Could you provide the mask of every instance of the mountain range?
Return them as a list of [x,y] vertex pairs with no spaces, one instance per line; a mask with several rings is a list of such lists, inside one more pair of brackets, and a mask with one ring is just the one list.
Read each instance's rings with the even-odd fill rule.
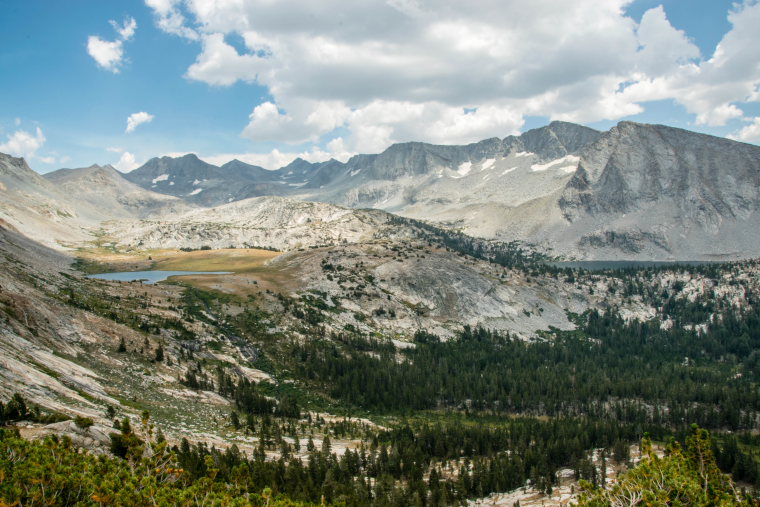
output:
[[454,228],[474,236],[508,241],[518,239],[563,256],[587,259],[683,259],[738,258],[754,255],[760,246],[757,211],[760,197],[760,147],[665,126],[622,122],[605,133],[562,121],[515,136],[489,139],[463,146],[444,146],[413,142],[393,145],[378,155],[357,155],[345,162],[310,163],[300,159],[273,172],[235,160],[218,168],[193,156],[155,158],[123,177],[145,189],[173,196],[201,206],[214,206],[253,197],[276,195],[355,208],[373,208]]
[[[319,244],[325,239],[363,238],[358,225],[374,222],[358,210],[370,208],[427,222],[488,240],[521,241],[551,254],[576,259],[635,259],[668,260],[726,259],[753,257],[760,249],[760,147],[665,126],[622,122],[605,133],[567,122],[553,122],[547,126],[502,139],[494,138],[463,146],[445,146],[414,142],[395,144],[380,154],[356,155],[344,163],[334,160],[315,164],[299,159],[275,171],[234,160],[217,167],[192,155],[154,158],[126,175],[109,166],[63,169],[40,176],[21,159],[0,155],[0,190],[4,191],[0,219],[52,247],[84,240],[105,229],[123,245],[167,244],[196,248],[206,240],[215,245],[242,246],[253,242],[261,246],[289,247],[298,244]],[[296,215],[303,226],[296,240],[277,233],[270,242],[266,235],[289,226]],[[332,223],[323,218],[349,215],[353,218]],[[180,232],[190,228],[198,233],[189,235]],[[304,220],[312,212],[314,223]]]

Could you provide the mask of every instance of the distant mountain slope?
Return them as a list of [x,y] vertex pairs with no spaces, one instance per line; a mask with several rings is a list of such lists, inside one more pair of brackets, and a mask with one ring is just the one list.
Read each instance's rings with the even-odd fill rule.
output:
[[91,229],[100,223],[101,218],[98,210],[69,198],[65,193],[30,168],[23,159],[0,153],[0,225],[20,231],[25,235],[48,246],[60,247],[62,242],[77,242],[90,237]]
[[179,158],[165,157],[151,159],[138,169],[123,175],[125,179],[148,190],[178,197],[190,202],[205,206],[214,206],[254,196],[265,195],[281,195],[278,191],[283,185],[279,178],[279,174],[236,160],[231,161],[221,167],[206,163],[192,153]]
[[[444,146],[413,142],[393,145],[380,154],[353,156],[346,164],[334,160],[313,164],[299,159],[278,170],[270,171],[235,160],[219,167],[203,162],[193,154],[177,158],[165,157],[152,159],[141,167],[125,175],[127,179],[147,189],[179,197],[202,205],[213,206],[246,198],[268,195],[293,196],[305,200],[320,201],[354,207],[368,207],[396,211],[427,201],[434,208],[460,200],[459,194],[469,195],[482,186],[493,190],[494,181],[514,168],[529,169],[532,164],[569,155],[598,137],[601,133],[586,127],[563,122],[554,122],[548,126],[527,132],[519,137],[510,136],[502,140],[495,138],[464,146]],[[546,186],[531,180],[525,185],[534,189]],[[411,212],[412,217],[429,218],[426,212],[421,215]],[[515,195],[514,199],[521,201],[523,197]],[[548,179],[539,174],[539,180]]]
[[[332,160],[318,165],[299,160],[276,171],[245,171],[241,162],[227,168],[205,168],[216,179],[216,188],[226,187],[225,201],[264,194],[288,196],[307,201],[319,201],[357,208],[375,208],[452,227],[474,236],[536,243],[558,254],[589,259],[687,259],[748,257],[760,254],[760,218],[760,147],[663,126],[623,122],[605,133],[570,123],[553,121],[550,125],[499,140],[495,138],[464,146],[440,146],[413,142],[393,145],[379,155],[357,155],[345,163]],[[167,177],[179,188],[188,189],[180,167]],[[220,204],[220,194],[207,192],[208,204]],[[164,163],[183,165],[185,157]],[[149,174],[146,167],[135,172]]]
[[202,161],[194,155],[156,158],[123,177],[147,190],[177,197],[194,204],[212,207],[260,196],[278,196],[355,208],[372,208],[440,224],[479,237],[532,242],[561,255],[590,259],[720,259],[756,256],[760,251],[759,219],[760,203],[760,147],[668,127],[622,122],[605,133],[567,122],[553,122],[547,126],[502,139],[494,138],[463,146],[441,146],[415,142],[396,144],[379,154],[354,156],[346,162],[310,163],[300,159],[272,172],[234,159],[220,168]]
[[94,165],[86,168],[72,169],[62,169],[44,175],[45,179],[54,184],[58,190],[62,191],[69,197],[88,204],[102,211],[104,217],[113,218],[147,217],[154,214],[177,213],[191,210],[193,206],[178,198],[147,190],[126,180],[122,174],[109,165],[103,166]]
[[620,252],[641,257],[674,258],[745,257],[758,255],[760,249],[760,147],[669,127],[623,122],[580,151],[579,167],[556,202],[565,220],[562,226],[544,232],[546,239],[568,245],[570,251],[582,257],[599,257]]

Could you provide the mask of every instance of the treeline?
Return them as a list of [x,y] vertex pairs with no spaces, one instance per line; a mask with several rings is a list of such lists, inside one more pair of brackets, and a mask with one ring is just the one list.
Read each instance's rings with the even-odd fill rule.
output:
[[570,332],[555,331],[550,338],[529,342],[489,330],[465,328],[457,338],[444,342],[422,331],[415,335],[416,347],[398,351],[383,347],[373,347],[370,339],[356,347],[357,337],[334,336],[281,342],[281,357],[303,380],[352,406],[383,413],[436,409],[448,409],[555,416],[566,415],[611,416],[622,422],[658,424],[677,428],[693,421],[710,428],[752,429],[760,406],[760,395],[754,383],[760,376],[760,320],[757,308],[738,316],[730,314],[716,320],[704,334],[675,327],[664,330],[657,321],[627,323],[610,311],[603,315],[593,311],[584,317],[581,330]]
[[[305,460],[294,458],[266,461],[259,452],[248,458],[234,446],[224,451],[184,442],[170,450],[166,442],[150,441],[150,457],[140,453],[126,453],[126,459],[98,456],[78,451],[66,437],[31,442],[20,438],[16,430],[0,429],[0,501],[6,505],[153,505],[157,506],[210,505],[289,507],[313,505],[432,507],[461,504],[466,496],[483,496],[492,488],[507,489],[524,484],[521,470],[526,468],[520,457],[511,453],[498,453],[488,458],[462,459],[444,469],[441,464],[431,461],[430,472],[425,474],[424,460],[436,453],[434,446],[447,440],[434,430],[412,436],[412,428],[404,427],[382,437],[374,450],[362,447],[339,456],[331,451],[328,443],[309,452]],[[583,507],[609,505],[633,493],[653,505],[758,505],[738,492],[731,480],[720,472],[712,450],[714,446],[704,430],[695,428],[682,444],[671,439],[663,459],[654,455],[649,438],[644,438],[642,448],[645,458],[642,463],[624,475],[609,489],[594,489],[589,483],[580,503]],[[518,447],[526,440],[518,423],[513,436],[502,437]],[[451,429],[451,438],[478,441],[477,430],[469,430],[469,435],[458,435],[459,429]],[[527,437],[541,435],[541,431],[525,428]],[[552,485],[540,483],[540,476],[533,484],[548,491]],[[542,456],[550,455],[551,447],[533,451]],[[572,424],[566,427],[569,435],[579,429]],[[459,468],[452,476],[450,468]]]

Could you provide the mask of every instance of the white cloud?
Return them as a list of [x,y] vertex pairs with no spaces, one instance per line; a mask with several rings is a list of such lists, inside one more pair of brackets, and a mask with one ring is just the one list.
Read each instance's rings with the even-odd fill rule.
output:
[[88,36],[87,50],[91,57],[93,57],[99,66],[114,73],[118,73],[123,59],[123,42],[119,40],[115,41],[106,41],[97,36]]
[[[638,24],[624,13],[630,0],[577,0],[573,2],[500,0],[438,0],[433,7],[417,0],[371,0],[345,3],[339,0],[273,2],[269,0],[146,0],[160,23],[173,15],[174,25],[162,29],[173,34],[189,29],[200,38],[201,50],[185,77],[215,86],[228,86],[240,81],[266,86],[271,97],[263,104],[255,105],[241,135],[252,140],[293,143],[314,142],[338,128],[348,151],[378,151],[391,142],[412,139],[443,143],[476,141],[484,137],[507,135],[522,127],[525,114],[584,122],[619,119],[642,112],[649,100],[673,100],[683,105],[699,123],[718,125],[743,115],[742,102],[758,100],[760,42],[756,27],[760,25],[760,4],[754,0],[735,4],[727,14],[732,27],[712,54],[702,55],[687,33],[673,27],[661,5],[646,12]],[[244,47],[230,45],[228,36],[243,37]]]
[[121,26],[113,20],[109,21],[112,26],[117,32],[119,35],[121,40],[125,41],[131,39],[134,34],[136,30],[137,26],[136,20],[131,17],[126,19],[125,20],[123,26]]
[[21,118],[16,117],[14,121],[15,126],[17,126],[17,127],[21,125]]
[[37,127],[35,133],[31,133],[23,130],[18,130],[9,135],[5,143],[0,144],[0,152],[7,153],[11,155],[28,159],[34,158],[36,153],[44,144],[46,140],[41,128]]
[[760,117],[754,117],[751,124],[741,129],[737,132],[727,137],[739,141],[756,144],[760,145]]
[[249,116],[250,122],[240,135],[253,139],[278,140],[289,140],[297,142],[299,138],[293,138],[291,133],[288,128],[292,122],[292,118],[285,114],[279,111],[276,105],[270,102],[265,102],[255,107]]
[[203,50],[194,64],[189,67],[186,76],[190,79],[205,82],[212,85],[223,86],[229,86],[239,80],[251,82],[256,80],[259,72],[267,68],[262,64],[266,59],[253,54],[246,54],[240,55],[235,48],[226,43],[222,34],[216,33],[202,37]]
[[685,32],[675,29],[670,23],[662,6],[661,5],[646,11],[636,32],[642,49],[637,54],[637,67],[648,76],[659,76],[667,73],[672,70],[673,63],[685,64],[700,57],[700,49],[689,40]]
[[146,112],[138,112],[130,115],[127,119],[127,126],[125,132],[128,133],[134,132],[134,131],[139,125],[150,122],[154,119],[154,115],[152,115]]
[[180,10],[178,0],[145,0],[146,5],[154,11],[157,26],[165,32],[192,40],[196,40],[200,37],[195,30],[186,25],[186,19]]
[[714,126],[724,125],[731,119],[741,118],[744,114],[740,106],[743,102],[758,100],[757,87],[760,82],[760,46],[757,28],[760,24],[760,3],[747,0],[742,4],[735,4],[727,15],[733,29],[726,33],[709,59],[682,63],[670,71],[659,76],[640,75],[637,81],[625,89],[622,95],[629,101],[638,102],[650,100],[672,99],[685,106],[687,110],[696,116],[696,123]]
[[119,161],[114,164],[114,167],[121,172],[125,173],[133,170],[140,166],[135,159],[135,155],[125,150],[121,155]]
[[88,37],[87,48],[88,53],[96,62],[103,69],[116,73],[120,71],[125,59],[123,44],[133,37],[137,27],[136,19],[128,17],[121,26],[113,20],[109,21],[119,36],[115,40],[111,41],[103,39],[95,34]]
[[241,133],[241,137],[257,140],[277,141],[289,143],[300,143],[308,141],[316,141],[322,135],[342,126],[352,115],[351,110],[339,101],[331,101],[315,103],[308,101],[293,101],[291,110],[293,114],[282,111],[273,102],[265,102],[255,107],[249,116],[250,122]]

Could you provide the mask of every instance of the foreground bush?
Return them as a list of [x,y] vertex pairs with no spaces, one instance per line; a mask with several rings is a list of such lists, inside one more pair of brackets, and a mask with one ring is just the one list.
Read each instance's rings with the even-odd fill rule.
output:
[[259,492],[251,492],[246,481],[246,470],[237,470],[239,479],[229,483],[214,481],[216,471],[209,465],[209,476],[193,481],[177,466],[173,455],[167,452],[166,443],[153,445],[153,457],[132,461],[94,455],[75,449],[67,438],[50,437],[42,441],[28,441],[21,438],[15,430],[0,428],[0,507],[44,505],[49,506],[107,506],[231,506],[304,507],[309,504],[298,503],[282,497],[271,498],[271,491],[267,488]]
[[581,496],[579,507],[638,506],[706,506],[752,506],[759,505],[756,501],[739,492],[730,478],[719,470],[711,449],[711,441],[708,431],[695,426],[691,436],[687,438],[685,451],[675,440],[667,445],[664,457],[660,458],[652,450],[651,442],[646,437],[642,444],[642,451],[645,455],[640,464],[620,477],[618,481],[607,490],[589,487],[588,483],[582,484],[586,491]]

